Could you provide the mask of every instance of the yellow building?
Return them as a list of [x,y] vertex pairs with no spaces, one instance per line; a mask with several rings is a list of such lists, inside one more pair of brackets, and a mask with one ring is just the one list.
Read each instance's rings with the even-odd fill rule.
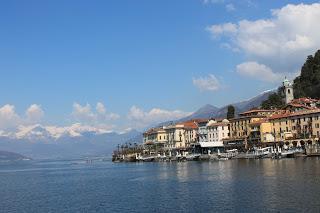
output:
[[[262,141],[262,139],[266,138],[266,140],[270,140],[270,133],[268,133],[269,129],[270,129],[268,123],[262,123],[261,122],[275,113],[275,110],[254,109],[246,112],[240,113],[238,118],[230,119],[230,138],[224,141],[224,145],[228,148],[239,148],[237,149],[249,148],[256,145]],[[260,133],[260,129],[264,130],[263,133]],[[262,128],[261,127],[261,123],[262,124]]]
[[272,124],[272,130],[275,137],[275,141],[281,141],[301,139],[307,139],[319,140],[320,136],[320,109],[314,109],[312,110],[306,110],[290,113],[285,112],[285,113],[274,114],[274,115],[270,117],[270,121]]
[[144,133],[143,134],[143,140],[144,144],[149,145],[159,144],[163,144],[167,143],[167,136],[166,131],[162,128],[152,128],[150,129]]
[[264,118],[257,121],[255,121],[249,124],[251,131],[250,129],[250,134],[248,138],[249,143],[252,143],[250,144],[256,146],[260,146],[264,145],[262,143],[274,142],[275,139],[273,134],[272,131],[272,125],[269,121],[268,118]]

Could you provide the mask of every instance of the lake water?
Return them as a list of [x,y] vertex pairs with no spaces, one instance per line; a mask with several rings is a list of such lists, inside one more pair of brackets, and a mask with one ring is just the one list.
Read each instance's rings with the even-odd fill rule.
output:
[[83,161],[38,161],[28,162],[11,165],[0,165],[0,212],[142,212],[262,212],[320,212],[320,159],[315,158],[275,160],[270,159],[252,160],[236,160],[213,162],[148,163],[116,163],[97,161],[89,165]]

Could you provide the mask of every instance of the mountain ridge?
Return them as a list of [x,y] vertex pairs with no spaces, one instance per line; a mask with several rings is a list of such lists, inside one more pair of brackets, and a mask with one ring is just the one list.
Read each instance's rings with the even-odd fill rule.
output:
[[186,117],[180,119],[175,122],[181,122],[193,119],[206,118],[225,118],[227,113],[227,109],[229,105],[233,105],[235,108],[235,113],[237,114],[248,110],[255,107],[259,107],[262,102],[268,98],[270,94],[276,92],[276,89],[270,89],[272,90],[267,90],[249,99],[231,104],[229,104],[219,108],[214,106],[210,104],[207,104],[202,107],[198,110],[192,114]]

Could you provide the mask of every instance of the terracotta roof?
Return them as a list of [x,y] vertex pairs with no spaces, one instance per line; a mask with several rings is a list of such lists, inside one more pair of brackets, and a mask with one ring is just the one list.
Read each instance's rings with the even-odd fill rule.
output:
[[312,107],[308,106],[298,103],[294,103],[290,102],[292,103],[286,104],[288,105],[283,108],[285,109],[291,106],[293,107],[309,109],[309,110],[314,109],[316,109],[316,107]]
[[195,121],[197,123],[202,123],[207,122],[210,120],[208,119],[195,119],[192,121]]
[[278,119],[282,118],[298,116],[311,114],[320,113],[320,109],[314,109],[310,110],[303,110],[296,112],[292,112],[294,113],[287,112],[279,114],[275,114],[270,117],[269,119]]
[[251,122],[249,125],[258,125],[262,123],[268,122],[268,119],[267,118],[264,118],[260,119],[261,120]]
[[244,112],[238,114],[240,115],[244,115],[252,113],[265,112],[275,112],[275,110],[260,109],[254,109]]
[[184,128],[197,129],[198,128],[197,124],[193,121],[184,121],[186,122],[177,123],[180,124],[184,125]]
[[143,133],[146,134],[154,134],[158,132],[158,131],[162,131],[164,129],[162,128],[152,128]]
[[229,122],[216,122],[218,123],[213,123],[207,126],[228,126]]
[[251,115],[249,116],[242,116],[237,118],[229,119],[229,121],[235,121],[248,119],[253,118],[263,118],[267,117],[264,115]]
[[312,103],[319,102],[320,100],[310,98],[306,97],[301,97],[303,98],[294,99],[290,102],[293,103]]

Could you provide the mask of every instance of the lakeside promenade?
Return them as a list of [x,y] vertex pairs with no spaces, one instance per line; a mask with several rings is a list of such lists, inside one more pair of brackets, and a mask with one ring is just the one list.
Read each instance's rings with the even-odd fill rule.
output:
[[304,156],[320,156],[320,100],[306,97],[294,99],[292,83],[285,79],[282,86],[285,104],[282,108],[276,109],[272,109],[254,108],[231,117],[225,118],[203,118],[193,119],[156,127],[149,129],[143,133],[143,143],[135,146],[126,145],[118,146],[118,148],[113,154],[113,161],[161,161],[198,160],[242,158],[263,158],[267,157],[278,158]]

